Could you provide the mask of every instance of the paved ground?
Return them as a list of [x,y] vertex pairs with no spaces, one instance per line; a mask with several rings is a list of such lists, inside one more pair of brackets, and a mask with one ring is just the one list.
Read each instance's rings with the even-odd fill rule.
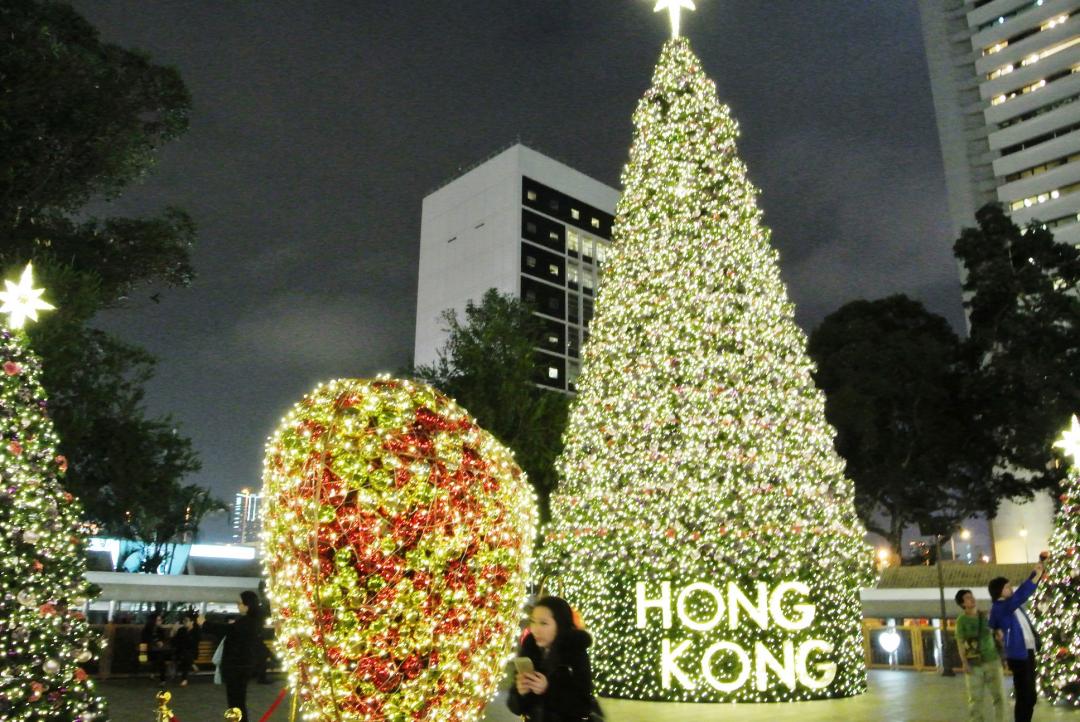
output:
[[[962,677],[947,679],[929,673],[874,671],[870,673],[870,693],[861,697],[842,700],[781,705],[697,705],[646,703],[611,700],[601,701],[609,721],[617,722],[706,722],[735,720],[753,722],[958,722],[965,719],[964,684]],[[149,679],[129,679],[103,683],[101,689],[110,701],[111,722],[152,722],[156,687]],[[168,687],[173,694],[173,712],[181,722],[220,722],[225,707],[224,688],[213,685],[209,677],[198,677],[188,688]],[[249,709],[257,721],[278,695],[280,682],[270,685],[252,685],[249,689]],[[1080,722],[1080,711],[1053,708],[1041,701],[1035,711],[1034,722]],[[518,719],[509,714],[501,697],[489,706],[486,722],[511,722]],[[287,699],[272,717],[270,722],[287,722],[289,709]]]

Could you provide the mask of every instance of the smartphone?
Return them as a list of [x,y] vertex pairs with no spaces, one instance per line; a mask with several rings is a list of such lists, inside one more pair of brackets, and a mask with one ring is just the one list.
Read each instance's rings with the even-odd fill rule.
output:
[[517,657],[513,660],[516,671],[518,675],[531,674],[534,670],[534,666],[532,660],[527,657]]

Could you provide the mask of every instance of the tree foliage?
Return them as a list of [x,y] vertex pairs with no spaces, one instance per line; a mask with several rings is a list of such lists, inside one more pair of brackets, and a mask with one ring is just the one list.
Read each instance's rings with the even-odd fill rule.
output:
[[554,461],[562,447],[561,438],[566,423],[568,396],[542,389],[535,382],[535,348],[541,344],[542,326],[527,305],[511,296],[490,288],[478,303],[468,302],[462,322],[452,308],[443,312],[448,337],[436,363],[415,369],[415,375],[453,398],[472,414],[479,424],[514,451],[518,463],[527,473],[540,501],[542,521],[548,519],[548,499],[557,482]]
[[836,448],[847,463],[847,473],[855,481],[857,509],[868,529],[882,535],[898,553],[905,528],[943,514],[955,520],[991,509],[995,503],[989,488],[980,484],[988,456],[972,437],[970,420],[961,400],[960,340],[945,319],[926,310],[920,303],[900,294],[879,300],[850,302],[825,318],[809,339],[809,352],[818,365],[815,379],[826,395],[826,416],[837,432]]
[[151,284],[183,287],[194,277],[189,253],[196,233],[192,219],[181,209],[168,208],[152,218],[92,217],[85,211],[90,202],[114,197],[150,170],[161,147],[187,130],[191,97],[175,69],[154,65],[146,54],[102,42],[94,28],[65,3],[13,0],[0,4],[0,88],[0,270],[9,276],[31,259],[58,310],[30,330],[33,341],[43,360],[43,377],[62,450],[72,463],[65,484],[85,501],[88,516],[112,533],[157,537],[172,526],[169,517],[200,489],[180,484],[183,476],[200,468],[189,439],[178,434],[171,418],[148,419],[143,402],[143,386],[153,375],[154,359],[146,352],[90,326],[101,310],[121,308],[136,288]]
[[971,330],[963,349],[965,403],[974,410],[973,424],[997,454],[988,482],[996,486],[1001,497],[1030,498],[1035,491],[1057,485],[1065,471],[1053,461],[1053,441],[1080,407],[1080,248],[1055,241],[1051,232],[1036,223],[1023,230],[1009,219],[999,204],[989,204],[976,213],[977,227],[965,230],[953,248],[964,269],[963,291]]

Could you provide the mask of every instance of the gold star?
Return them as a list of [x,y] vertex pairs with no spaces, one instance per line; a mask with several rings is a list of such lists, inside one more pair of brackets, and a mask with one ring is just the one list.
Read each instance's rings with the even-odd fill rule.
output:
[[8,326],[12,329],[19,329],[23,327],[27,318],[34,321],[38,318],[37,314],[38,310],[51,310],[55,307],[41,299],[44,289],[33,289],[32,264],[28,263],[18,283],[5,280],[6,291],[0,293],[0,313],[8,313]]
[[1061,438],[1054,445],[1055,448],[1061,448],[1066,456],[1071,456],[1074,462],[1080,462],[1080,419],[1074,414],[1071,420],[1071,428],[1064,431]]
[[659,12],[667,8],[671,22],[673,39],[680,36],[680,24],[681,12],[684,8],[692,11],[696,10],[693,0],[658,0],[653,12]]

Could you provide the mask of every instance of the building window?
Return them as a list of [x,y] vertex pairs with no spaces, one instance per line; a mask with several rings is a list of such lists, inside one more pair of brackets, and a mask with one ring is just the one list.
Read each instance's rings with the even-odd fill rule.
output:
[[579,209],[573,208],[571,210],[571,218],[575,220],[580,220],[580,213]]
[[532,190],[528,190],[526,194],[527,200],[535,202],[537,199],[537,195],[536,191]]
[[590,223],[590,225],[594,228],[599,229],[600,227],[600,221],[597,217],[592,217]]
[[549,274],[554,277],[558,278],[560,274],[559,271],[559,267],[555,264],[549,264]]
[[567,230],[567,247],[568,253],[575,256],[578,254],[580,246],[579,238],[580,238],[578,234],[569,228]]
[[526,232],[531,235],[535,235],[537,232],[537,226],[534,222],[528,221],[530,222],[526,222]]
[[530,255],[526,255],[526,266],[529,268],[535,268],[536,264],[536,259]]
[[547,371],[549,379],[553,379],[554,380],[559,378],[559,370],[554,367],[549,367]]
[[557,198],[553,198],[548,200],[548,207],[553,211],[559,211],[559,202]]

